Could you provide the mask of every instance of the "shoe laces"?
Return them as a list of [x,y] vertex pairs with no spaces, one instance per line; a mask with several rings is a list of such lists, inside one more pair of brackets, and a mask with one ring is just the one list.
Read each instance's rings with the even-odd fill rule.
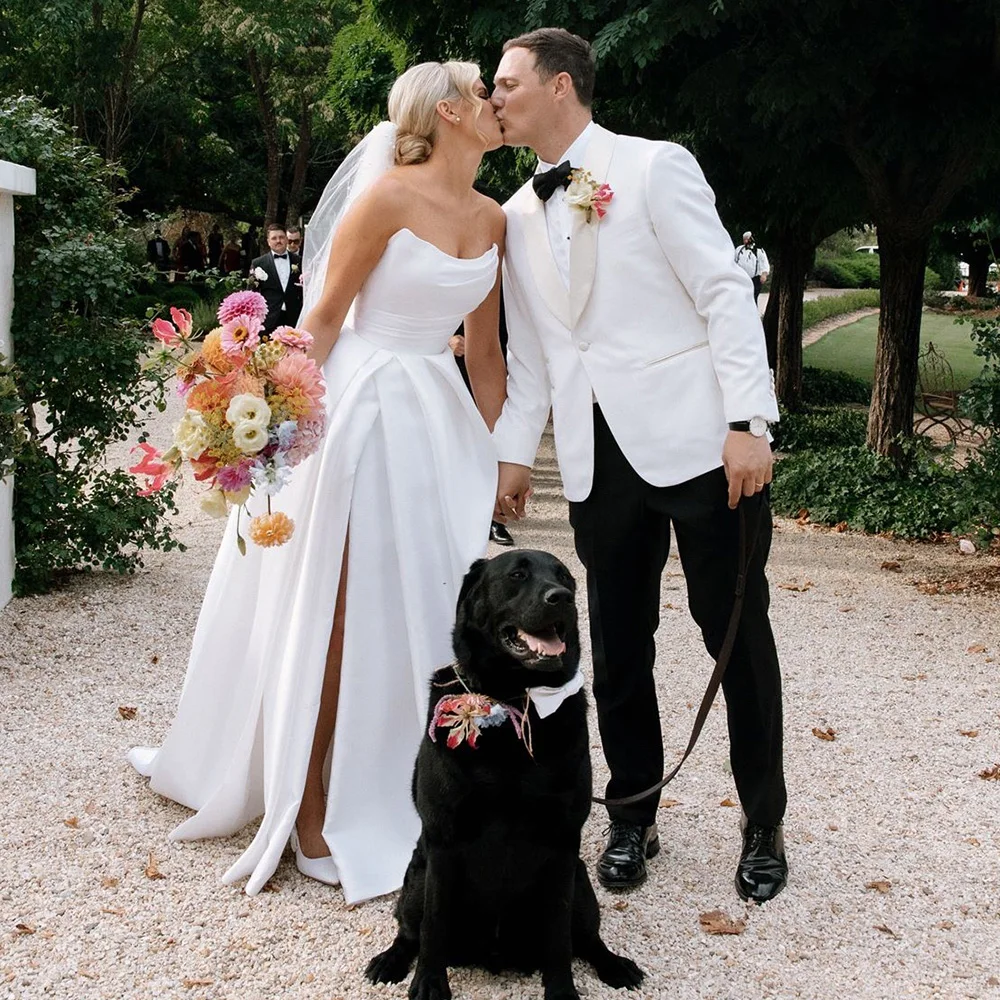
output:
[[604,830],[602,835],[614,840],[620,840],[627,839],[639,845],[642,841],[644,829],[641,825],[619,820],[612,820]]

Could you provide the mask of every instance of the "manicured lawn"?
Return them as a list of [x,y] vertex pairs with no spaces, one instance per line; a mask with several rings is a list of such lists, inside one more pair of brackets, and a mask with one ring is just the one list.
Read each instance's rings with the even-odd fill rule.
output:
[[[873,378],[878,316],[873,315],[857,322],[834,330],[804,349],[804,364],[823,369],[844,371],[862,378],[871,383]],[[956,325],[951,317],[933,313],[923,313],[920,346],[925,347],[928,340],[949,360],[954,372],[956,388],[964,390],[982,367],[981,359],[973,354],[969,325]]]

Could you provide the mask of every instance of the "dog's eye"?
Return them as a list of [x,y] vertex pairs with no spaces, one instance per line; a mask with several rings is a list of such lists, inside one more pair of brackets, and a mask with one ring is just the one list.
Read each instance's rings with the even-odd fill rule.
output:
[[520,581],[527,579],[527,574],[525,570],[521,569],[516,569],[511,571],[509,575],[509,579]]

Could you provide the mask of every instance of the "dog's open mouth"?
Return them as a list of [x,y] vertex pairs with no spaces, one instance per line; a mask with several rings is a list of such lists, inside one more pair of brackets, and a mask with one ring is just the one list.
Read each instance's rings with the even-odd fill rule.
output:
[[541,663],[545,661],[558,659],[566,650],[565,636],[567,628],[561,622],[531,632],[513,625],[505,626],[501,631],[501,641],[506,651],[519,660],[531,664]]

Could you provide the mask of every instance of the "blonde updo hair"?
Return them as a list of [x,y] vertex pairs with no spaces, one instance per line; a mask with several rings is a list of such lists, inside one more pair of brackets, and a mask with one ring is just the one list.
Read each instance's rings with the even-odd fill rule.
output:
[[471,104],[477,119],[483,107],[474,89],[481,76],[479,66],[471,62],[449,61],[444,63],[427,62],[411,67],[395,81],[388,97],[389,120],[397,126],[397,136],[395,142],[395,164],[400,165],[416,164],[428,160],[433,149],[440,119],[435,106],[441,101],[463,100]]

